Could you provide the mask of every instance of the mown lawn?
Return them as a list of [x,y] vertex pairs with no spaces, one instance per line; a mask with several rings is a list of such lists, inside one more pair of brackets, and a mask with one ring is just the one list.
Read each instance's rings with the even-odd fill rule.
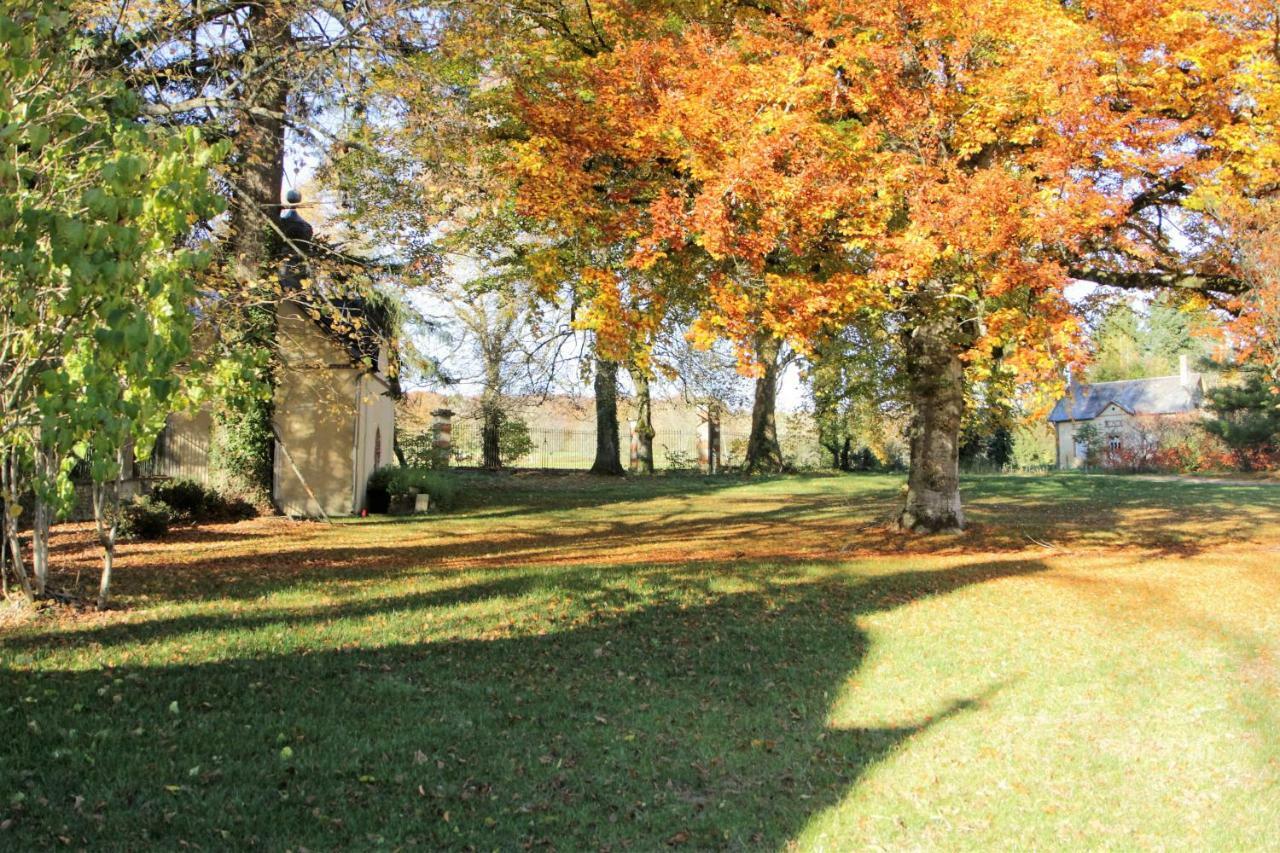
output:
[[[117,577],[120,610],[101,615],[53,614],[0,627],[0,847],[344,849],[374,847],[616,849],[693,848],[845,850],[863,847],[1257,847],[1276,843],[1280,813],[1280,487],[1066,476],[972,478],[965,489],[973,526],[963,536],[921,541],[887,527],[902,481],[878,476],[601,482],[584,477],[468,477],[462,488],[468,509],[423,520],[366,519],[330,527],[268,519],[180,532],[157,544],[125,546]],[[85,529],[61,532],[55,556],[65,568],[94,568]]]

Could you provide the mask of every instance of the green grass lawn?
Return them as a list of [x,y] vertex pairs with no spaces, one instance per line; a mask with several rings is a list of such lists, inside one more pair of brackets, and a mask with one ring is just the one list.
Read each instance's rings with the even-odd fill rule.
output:
[[[0,627],[0,847],[341,849],[378,847],[614,849],[663,847],[832,850],[884,847],[1259,847],[1276,843],[1280,809],[1280,487],[1071,475],[970,478],[965,489],[972,525],[963,535],[916,540],[888,528],[902,481],[882,476],[625,480],[464,476],[462,509],[443,518],[354,520],[331,527],[266,519],[178,532],[158,543],[124,546],[116,580],[120,609],[101,615],[50,614]],[[56,540],[55,557],[68,573],[95,568],[86,528],[67,528]]]

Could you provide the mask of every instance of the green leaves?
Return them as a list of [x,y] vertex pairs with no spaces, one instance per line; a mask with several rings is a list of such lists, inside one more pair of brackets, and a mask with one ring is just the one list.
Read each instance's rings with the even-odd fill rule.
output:
[[[191,354],[192,317],[187,308],[195,299],[199,271],[212,260],[207,249],[187,247],[191,223],[217,215],[223,206],[210,181],[210,166],[226,152],[226,145],[206,146],[195,129],[138,125],[120,81],[79,60],[74,45],[83,36],[74,26],[65,1],[13,0],[0,13],[0,234],[0,390],[6,402],[0,427],[0,450],[27,453],[39,445],[59,456],[56,477],[65,482],[72,456],[90,460],[93,477],[102,480],[115,477],[119,447],[149,439],[186,393],[187,379],[202,380],[203,372],[176,370]],[[46,494],[53,484],[35,483]]]

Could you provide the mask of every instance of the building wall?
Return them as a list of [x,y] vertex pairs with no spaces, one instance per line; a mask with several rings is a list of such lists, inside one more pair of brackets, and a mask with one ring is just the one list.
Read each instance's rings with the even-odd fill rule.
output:
[[1077,446],[1076,435],[1080,428],[1090,424],[1095,427],[1106,448],[1110,440],[1115,439],[1128,446],[1138,439],[1138,433],[1133,416],[1114,404],[1110,404],[1097,418],[1090,420],[1056,423],[1059,467],[1064,470],[1075,469],[1083,466],[1085,461]]
[[369,476],[378,468],[395,463],[394,453],[395,405],[388,384],[378,375],[366,373],[360,377],[357,392],[357,451],[353,481],[353,509],[357,512],[365,507],[365,494]]
[[362,371],[352,366],[348,354],[293,303],[286,303],[279,308],[278,341],[282,366],[277,382],[275,402],[275,424],[285,447],[276,449],[273,492],[279,509],[288,515],[319,516],[321,507],[329,515],[347,515],[356,511],[353,483],[357,444],[357,393]]

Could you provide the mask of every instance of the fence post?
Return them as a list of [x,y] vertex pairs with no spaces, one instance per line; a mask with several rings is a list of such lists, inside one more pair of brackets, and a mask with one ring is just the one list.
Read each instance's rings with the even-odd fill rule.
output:
[[431,412],[434,419],[432,426],[433,450],[433,459],[434,467],[442,468],[449,467],[452,451],[452,428],[451,419],[455,413],[447,408],[441,408]]
[[699,456],[699,465],[706,474],[714,474],[720,472],[721,464],[720,431],[719,412],[717,407],[711,406],[706,411],[699,426],[698,444]]

